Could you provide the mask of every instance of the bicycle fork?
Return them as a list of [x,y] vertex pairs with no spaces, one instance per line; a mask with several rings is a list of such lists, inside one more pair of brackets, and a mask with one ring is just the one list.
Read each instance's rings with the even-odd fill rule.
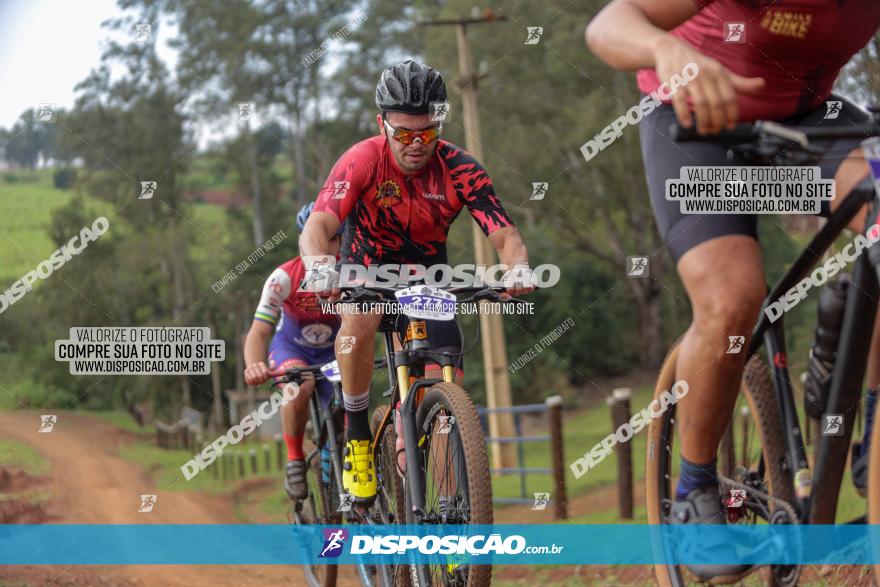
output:
[[[407,513],[407,524],[420,524],[425,517],[425,493],[426,489],[424,473],[419,457],[419,450],[426,437],[419,435],[416,425],[416,399],[420,390],[445,381],[452,382],[454,378],[454,367],[450,364],[442,366],[443,379],[418,379],[409,386],[410,364],[410,353],[406,351],[394,352],[394,362],[400,400],[400,414],[406,449],[405,454],[407,467],[406,488],[409,495],[411,507]],[[426,565],[410,565],[410,576],[415,587],[432,584]]]

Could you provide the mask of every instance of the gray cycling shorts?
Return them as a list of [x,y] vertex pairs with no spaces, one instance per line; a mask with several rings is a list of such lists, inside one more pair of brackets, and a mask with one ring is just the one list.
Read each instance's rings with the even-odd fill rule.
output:
[[[727,159],[727,146],[705,142],[676,143],[670,138],[669,129],[676,120],[672,105],[661,105],[641,121],[639,130],[645,171],[653,212],[660,232],[676,262],[690,249],[713,238],[730,235],[744,235],[757,239],[757,215],[681,214],[678,202],[665,200],[665,183],[667,179],[679,178],[681,166],[741,166],[749,164],[739,158]],[[824,103],[818,108],[804,115],[779,122],[784,124],[811,127],[860,125],[870,120],[869,114],[841,97],[831,95],[828,100],[841,100],[842,107],[836,119],[825,119],[827,109]],[[839,166],[851,151],[859,146],[861,139],[835,139],[810,142],[824,150],[826,154],[819,164],[822,178],[833,179]],[[822,201],[822,215],[828,215],[827,201]]]

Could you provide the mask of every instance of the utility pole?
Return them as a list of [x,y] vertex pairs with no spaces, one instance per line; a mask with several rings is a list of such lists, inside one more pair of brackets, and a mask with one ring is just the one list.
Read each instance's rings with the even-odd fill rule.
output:
[[[483,153],[477,106],[477,83],[481,76],[474,72],[473,59],[467,35],[467,25],[503,21],[507,17],[487,11],[482,17],[425,21],[418,23],[425,26],[455,26],[458,51],[460,79],[456,81],[461,91],[466,142],[465,147],[477,160],[483,160]],[[511,407],[511,394],[507,368],[507,355],[501,314],[481,312],[479,316],[481,332],[487,404],[489,408]],[[514,437],[513,415],[508,412],[491,412],[487,413],[490,437]],[[478,265],[493,265],[495,257],[491,245],[474,221],[472,228],[476,261]],[[496,469],[516,467],[515,443],[504,443],[492,442],[493,465]],[[488,304],[484,302],[482,309],[486,310]]]

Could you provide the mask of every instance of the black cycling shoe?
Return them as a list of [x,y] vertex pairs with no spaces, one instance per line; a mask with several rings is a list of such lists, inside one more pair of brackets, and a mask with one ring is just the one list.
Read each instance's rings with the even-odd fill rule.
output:
[[[717,487],[711,486],[692,490],[684,500],[673,502],[668,518],[669,524],[727,524],[727,518]],[[751,565],[739,564],[710,563],[706,564],[690,564],[685,567],[700,580],[717,584],[735,582],[748,574],[755,568]],[[716,553],[729,553],[732,547],[730,543],[714,543],[710,540],[702,540],[700,544],[691,546],[698,549],[698,553],[710,558]]]
[[304,460],[289,460],[286,466],[284,488],[291,499],[303,499],[307,497],[308,491],[306,476],[306,465]]

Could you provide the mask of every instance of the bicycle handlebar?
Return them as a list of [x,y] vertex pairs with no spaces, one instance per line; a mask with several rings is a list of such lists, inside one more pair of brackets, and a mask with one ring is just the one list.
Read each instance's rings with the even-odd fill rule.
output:
[[[320,381],[326,378],[321,369],[326,363],[288,368],[273,369],[269,371],[269,376],[275,378],[284,378],[284,381],[278,381],[275,383],[290,382],[295,382],[301,379],[301,375],[308,373],[312,373],[316,381]],[[386,366],[387,362],[385,358],[374,359],[374,368],[382,368]]]
[[[341,298],[337,303],[355,303],[375,301],[384,301],[383,295],[394,295],[397,291],[426,284],[417,284],[403,287],[392,287],[368,285],[350,286],[339,288],[344,295],[348,293],[348,297]],[[473,293],[471,297],[464,300],[459,300],[460,303],[483,300],[496,301],[501,301],[499,294],[507,292],[507,288],[502,286],[491,286],[482,285],[478,286],[446,287],[437,288],[457,296],[463,294]],[[523,301],[512,297],[507,301]]]
[[772,121],[760,120],[752,123],[741,123],[731,130],[723,130],[715,134],[707,135],[699,135],[695,127],[686,128],[677,123],[672,124],[669,131],[672,139],[676,142],[706,142],[733,145],[754,142],[762,138],[781,140],[799,144],[803,147],[807,147],[810,140],[854,138],[867,138],[880,136],[880,126],[874,122],[864,123],[847,127],[806,127],[788,126]]

